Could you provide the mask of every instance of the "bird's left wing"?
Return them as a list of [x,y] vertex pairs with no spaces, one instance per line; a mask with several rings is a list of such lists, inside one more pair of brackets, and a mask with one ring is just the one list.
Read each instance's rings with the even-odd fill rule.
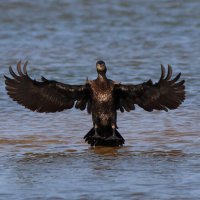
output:
[[127,85],[123,84],[116,84],[115,87],[116,104],[116,108],[121,110],[123,112],[124,110],[129,111],[135,109],[135,104],[139,105],[142,108],[147,111],[159,110],[163,110],[168,111],[168,109],[175,109],[184,101],[185,97],[185,91],[184,80],[178,82],[181,75],[180,73],[173,79],[171,79],[172,73],[172,69],[170,65],[168,65],[168,72],[165,78],[165,68],[161,64],[161,76],[158,82],[154,84],[151,80],[138,85],[134,85],[130,84]]
[[26,68],[27,66],[27,61],[24,65],[22,70],[21,66],[21,62],[18,62],[17,66],[17,70],[18,74],[16,74],[10,66],[9,71],[13,78],[8,78],[10,77],[5,76],[5,80],[6,88],[8,95],[15,101],[27,108],[33,111],[42,112],[54,112],[61,111],[65,109],[69,109],[73,107],[76,100],[76,106],[74,107],[84,110],[86,106],[87,102],[89,98],[89,88],[87,83],[84,85],[71,85],[65,84],[52,80],[48,80],[42,76],[41,82],[31,79],[27,72]]

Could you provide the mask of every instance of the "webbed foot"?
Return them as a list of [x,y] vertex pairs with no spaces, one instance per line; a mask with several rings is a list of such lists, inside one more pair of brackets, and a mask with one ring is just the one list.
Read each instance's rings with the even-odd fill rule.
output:
[[113,133],[109,134],[110,135],[109,137],[106,137],[106,135],[109,135],[107,134],[106,133],[105,131],[104,134],[100,135],[96,132],[98,134],[95,134],[95,130],[93,127],[84,137],[85,141],[92,146],[121,146],[123,145],[125,141],[124,139],[116,129],[114,135]]
[[115,135],[113,135],[108,137],[104,140],[110,141],[115,140],[123,140]]
[[96,139],[94,140],[105,139],[102,137],[98,134],[93,134],[95,135],[91,136],[91,138]]

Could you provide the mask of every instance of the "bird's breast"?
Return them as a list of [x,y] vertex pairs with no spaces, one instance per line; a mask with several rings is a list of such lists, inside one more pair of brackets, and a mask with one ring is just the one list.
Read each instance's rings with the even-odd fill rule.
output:
[[95,99],[99,102],[108,102],[112,100],[112,96],[110,92],[110,91],[106,92],[95,92]]
[[113,90],[114,89],[113,84],[109,83],[110,82],[93,81],[91,84],[91,88],[92,92],[91,96],[92,104],[92,108],[95,110],[105,110],[113,108],[114,103],[114,99]]

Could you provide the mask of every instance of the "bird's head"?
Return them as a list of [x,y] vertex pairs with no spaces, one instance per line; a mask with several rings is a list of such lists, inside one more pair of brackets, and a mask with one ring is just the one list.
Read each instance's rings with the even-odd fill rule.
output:
[[106,66],[104,61],[97,61],[96,65],[97,73],[103,75],[105,75],[107,70]]

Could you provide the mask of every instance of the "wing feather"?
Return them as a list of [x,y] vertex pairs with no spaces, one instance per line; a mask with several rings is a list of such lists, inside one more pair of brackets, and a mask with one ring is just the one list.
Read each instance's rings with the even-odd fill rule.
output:
[[137,85],[127,84],[129,85],[120,84],[116,84],[115,89],[116,96],[118,100],[116,101],[118,102],[122,102],[121,104],[116,107],[120,108],[120,106],[127,111],[133,110],[134,108],[134,104],[136,104],[143,108],[145,110],[151,112],[149,111],[158,110],[163,110],[168,111],[168,109],[175,109],[184,101],[185,97],[185,89],[184,80],[179,81],[181,74],[180,72],[174,79],[171,79],[172,75],[172,69],[171,65],[168,65],[168,69],[167,76],[165,69],[163,65],[161,65],[161,75],[159,80],[158,83],[152,84],[154,83],[150,80],[141,84]]
[[84,101],[79,109],[83,110],[86,106],[87,102],[89,98],[89,87],[87,84],[83,85],[71,85],[65,84],[52,80],[48,80],[42,76],[41,82],[31,79],[27,72],[27,61],[24,65],[22,69],[21,62],[17,62],[17,74],[13,71],[12,67],[9,67],[9,71],[13,78],[5,76],[5,81],[7,93],[12,99],[20,104],[33,111],[42,112],[54,112],[61,111],[65,109],[71,109],[74,105],[75,101],[80,101],[84,98]]

